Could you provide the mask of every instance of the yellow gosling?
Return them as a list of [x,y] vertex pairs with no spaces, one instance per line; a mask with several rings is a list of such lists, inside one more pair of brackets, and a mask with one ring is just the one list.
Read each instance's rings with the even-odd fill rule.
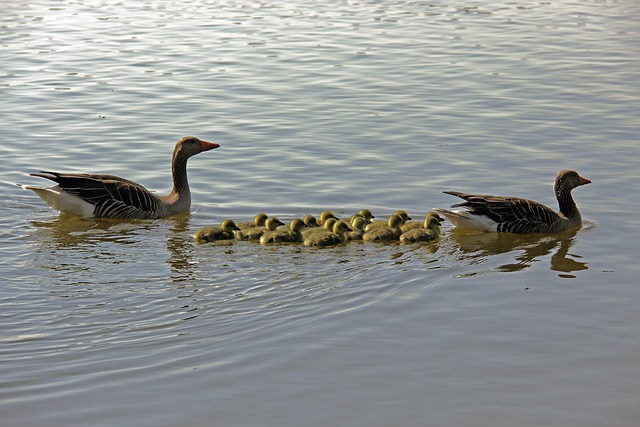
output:
[[304,241],[304,245],[309,246],[322,247],[331,246],[343,243],[346,241],[345,233],[351,230],[347,223],[343,221],[337,221],[333,227],[333,231],[327,231],[316,233],[308,237]]
[[438,239],[441,233],[440,224],[445,220],[436,213],[428,213],[425,218],[422,228],[414,228],[404,233],[400,236],[400,241],[403,243],[410,243],[430,241]]
[[294,218],[290,224],[289,229],[281,230],[268,231],[263,234],[260,239],[260,244],[265,245],[274,243],[295,242],[303,242],[301,231],[305,228],[305,224],[303,220],[299,218]]
[[200,243],[216,241],[221,240],[229,240],[234,238],[234,231],[238,229],[233,220],[228,219],[223,221],[220,227],[214,226],[204,227],[197,231],[194,235],[194,239]]

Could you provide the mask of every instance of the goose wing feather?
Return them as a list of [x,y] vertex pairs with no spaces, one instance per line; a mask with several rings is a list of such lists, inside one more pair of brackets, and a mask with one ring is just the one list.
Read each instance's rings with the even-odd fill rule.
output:
[[464,207],[473,214],[487,216],[498,224],[498,231],[519,232],[542,232],[551,228],[560,218],[559,214],[552,209],[535,201],[514,197],[507,197],[484,195],[476,195],[451,191],[447,191],[444,193],[460,197],[466,201],[451,206],[454,207]]
[[60,188],[66,192],[77,196],[91,204],[95,205],[96,216],[120,217],[124,218],[128,217],[152,215],[161,209],[162,201],[148,190],[141,185],[129,180],[112,175],[84,174],[65,174],[42,171],[31,175],[49,179],[57,183]]

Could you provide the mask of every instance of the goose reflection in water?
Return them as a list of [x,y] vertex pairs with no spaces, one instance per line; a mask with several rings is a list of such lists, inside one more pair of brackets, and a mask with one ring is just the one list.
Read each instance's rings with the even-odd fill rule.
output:
[[487,233],[467,234],[455,231],[449,234],[450,238],[464,255],[464,258],[478,259],[507,253],[516,252],[514,262],[503,264],[498,267],[498,271],[514,272],[526,269],[551,253],[550,264],[550,269],[561,273],[561,277],[575,277],[567,273],[589,269],[587,263],[580,260],[581,256],[568,251],[574,243],[575,236],[581,230],[577,227],[558,234],[531,234],[527,235],[507,233]]

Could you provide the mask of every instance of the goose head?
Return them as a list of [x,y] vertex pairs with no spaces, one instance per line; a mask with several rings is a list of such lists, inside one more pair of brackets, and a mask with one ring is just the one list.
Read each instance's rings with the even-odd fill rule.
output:
[[367,223],[367,221],[365,217],[361,216],[356,216],[352,221],[351,225],[352,229],[356,230],[363,231]]
[[339,221],[337,218],[331,217],[325,220],[322,225],[324,228],[330,231],[333,229],[334,224],[338,222]]
[[398,210],[393,213],[393,215],[399,216],[402,220],[403,223],[408,221],[412,219],[405,210]]
[[335,234],[343,234],[346,232],[352,231],[352,230],[347,223],[341,220],[337,220],[334,224],[332,229]]
[[375,217],[369,209],[362,209],[357,213],[360,215],[364,217],[367,223],[371,222],[372,219],[375,218]]
[[325,211],[320,214],[319,223],[321,225],[322,225],[326,222],[325,221],[331,218],[335,218],[337,220],[340,218],[337,218],[333,212],[329,211]]
[[266,219],[265,226],[267,230],[272,231],[274,231],[280,226],[285,224],[278,219],[279,218],[274,217],[270,217]]
[[254,222],[256,227],[260,227],[265,226],[266,220],[268,219],[268,215],[264,213],[258,213],[254,218]]
[[405,221],[403,219],[400,215],[394,213],[394,214],[389,217],[388,223],[389,227],[394,228],[398,228],[402,226]]
[[426,215],[426,216],[424,224],[424,227],[433,231],[439,233],[440,228],[440,224],[445,220],[436,213],[431,212]]
[[306,226],[303,220],[299,218],[296,218],[291,221],[290,226],[290,230],[295,232],[299,232],[303,230]]
[[227,219],[223,221],[221,225],[221,229],[224,231],[231,232],[239,229],[236,225],[233,220],[229,219]]
[[591,183],[591,180],[584,178],[574,171],[570,170],[561,170],[556,176],[554,188],[557,194],[563,191],[570,191],[575,188],[579,186],[585,185]]
[[192,136],[187,136],[180,139],[176,144],[174,150],[174,158],[181,158],[185,159],[200,153],[206,151],[220,147],[219,144],[206,141],[197,138]]
[[318,225],[318,223],[316,219],[313,215],[309,214],[308,214],[304,217],[303,221],[306,227],[317,227]]

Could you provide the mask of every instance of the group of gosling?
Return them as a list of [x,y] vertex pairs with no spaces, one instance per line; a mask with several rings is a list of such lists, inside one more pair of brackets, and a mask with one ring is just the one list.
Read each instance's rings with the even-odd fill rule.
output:
[[398,210],[385,221],[379,220],[373,221],[374,217],[370,210],[362,209],[348,220],[341,220],[329,211],[322,212],[318,220],[312,215],[306,215],[304,219],[294,218],[287,227],[278,218],[261,213],[251,222],[237,224],[231,219],[224,220],[220,226],[211,226],[202,228],[195,233],[194,238],[198,243],[235,239],[239,240],[258,241],[263,245],[278,243],[302,243],[307,246],[315,246],[320,247],[337,245],[352,240],[360,240],[368,242],[400,242],[405,243],[426,242],[438,239],[440,235],[440,223],[444,220],[435,212],[428,212],[423,222],[409,222],[411,219],[406,211]]

